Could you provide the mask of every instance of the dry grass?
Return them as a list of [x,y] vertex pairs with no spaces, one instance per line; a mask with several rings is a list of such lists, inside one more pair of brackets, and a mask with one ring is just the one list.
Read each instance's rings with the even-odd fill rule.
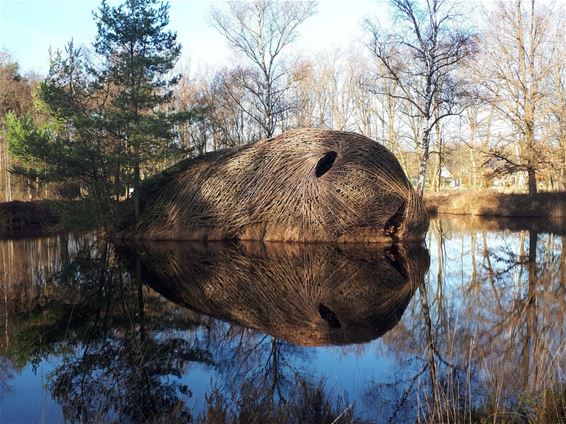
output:
[[529,218],[513,217],[480,216],[476,215],[442,214],[442,229],[448,233],[457,232],[491,232],[508,231],[512,232],[531,231],[539,233],[550,233],[558,235],[566,235],[566,217],[533,217]]
[[464,191],[445,194],[430,194],[425,196],[425,203],[427,211],[433,215],[437,213],[458,214],[463,214],[485,216],[520,217],[541,217],[566,218],[566,192],[541,192],[534,196],[530,196],[526,194],[508,194],[485,190],[483,191]]
[[222,240],[227,239],[281,241],[300,241],[381,242],[396,239],[422,239],[427,229],[428,221],[422,202],[415,193],[394,155],[378,143],[358,134],[314,129],[290,131],[272,139],[265,139],[248,146],[214,152],[181,163],[147,184],[141,196],[146,206],[136,228],[127,235],[132,238],[162,240]]
[[[392,328],[400,319],[418,284],[422,283],[429,264],[427,249],[418,245],[398,249],[374,245],[363,247],[355,244],[335,245],[329,243],[308,245],[298,244],[243,242],[237,244],[213,243],[206,245],[195,243],[155,242],[134,246],[135,258],[140,258],[141,279],[154,289],[174,302],[208,315],[262,331],[300,345],[316,345],[358,343],[375,339]],[[127,257],[128,251],[122,251],[122,256]]]

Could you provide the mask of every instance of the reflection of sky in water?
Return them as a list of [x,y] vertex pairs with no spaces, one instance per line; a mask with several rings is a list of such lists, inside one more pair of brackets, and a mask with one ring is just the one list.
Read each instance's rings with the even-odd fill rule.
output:
[[46,377],[55,367],[51,361],[42,361],[35,370],[31,365],[26,366],[9,384],[10,388],[7,392],[2,393],[0,400],[0,422],[5,423],[61,422],[62,420],[62,415],[60,407],[51,397],[49,391],[45,388]]
[[[354,400],[358,415],[364,415],[369,418],[375,413],[376,404],[363,399],[368,386],[377,383],[394,383],[402,376],[409,377],[418,367],[409,367],[402,371],[398,369],[398,363],[394,356],[383,352],[384,347],[379,339],[355,347],[308,347],[308,355],[293,357],[291,367],[296,368],[304,376],[311,378],[314,382],[318,382],[320,378],[324,378],[326,387],[341,404],[350,405]],[[35,422],[39,421],[58,422],[62,420],[62,414],[59,406],[51,397],[46,385],[48,377],[60,362],[55,359],[43,361],[34,369],[31,365],[26,367],[9,382],[10,388],[0,400],[0,422]],[[191,363],[185,368],[185,374],[180,380],[170,376],[163,380],[176,380],[187,384],[190,388],[192,395],[188,403],[196,416],[203,412],[206,396],[213,387],[224,387],[226,376],[218,372],[215,366]],[[177,333],[188,338],[196,337],[201,340],[206,338],[206,331],[199,329],[193,333],[183,332]],[[381,397],[380,402],[396,402],[391,395],[389,399]],[[402,384],[397,383],[397,389],[401,390]],[[378,409],[383,413],[383,406]],[[76,350],[81,352],[82,347]],[[269,343],[269,338],[264,343]]]
[[[510,313],[522,307],[520,302],[528,289],[528,272],[526,264],[513,264],[521,252],[528,258],[529,233],[497,231],[460,231],[452,224],[442,235],[442,244],[438,244],[438,227],[432,227],[427,242],[431,258],[429,271],[426,277],[430,311],[434,333],[438,339],[439,358],[449,363],[467,364],[461,361],[466,348],[449,344],[449,339],[466,341],[473,340],[484,349],[477,363],[472,360],[475,371],[472,378],[478,394],[482,389],[481,385],[493,375],[492,362],[499,356],[500,361],[521,359],[523,324],[499,324],[496,320],[514,322],[512,318],[502,317],[503,311]],[[376,415],[389,416],[405,389],[411,386],[411,380],[426,363],[425,343],[420,315],[422,308],[418,291],[412,298],[399,324],[382,338],[358,345],[309,347],[295,347],[284,342],[281,348],[282,368],[290,380],[297,373],[316,384],[322,378],[332,397],[347,405],[354,401],[356,414],[369,417]],[[214,387],[222,389],[242,383],[237,378],[260,378],[263,371],[257,371],[267,362],[272,340],[256,330],[246,331],[246,343],[257,342],[260,346],[248,363],[239,364],[238,337],[225,337],[228,333],[240,331],[239,327],[208,318],[206,328],[202,326],[193,330],[162,330],[154,335],[157,341],[175,335],[211,350],[215,366],[190,362],[185,367],[181,381],[189,386],[192,396],[188,403],[196,414],[202,412],[206,397]],[[41,361],[34,370],[29,364],[7,381],[9,387],[0,400],[0,422],[14,422],[61,421],[61,409],[51,398],[46,381],[58,360]],[[538,238],[538,274],[548,289],[555,287],[560,278],[560,266],[564,267],[565,258],[561,258],[561,237],[542,233]],[[537,304],[540,321],[553,314],[564,314],[554,298],[541,296]],[[565,326],[560,322],[548,334],[549,349],[556,349],[562,340],[559,331]],[[497,333],[492,336],[514,344],[509,348],[487,346],[494,328]],[[476,288],[472,287],[473,263],[472,246],[475,242]],[[415,385],[426,387],[428,381],[423,373]],[[440,271],[443,281],[441,297],[437,279]],[[439,373],[450,368],[439,359]],[[4,241],[0,247],[5,258],[8,245]],[[489,262],[497,276],[491,282]],[[563,361],[561,350],[555,352],[556,360]],[[439,271],[439,251],[442,251],[442,266]],[[54,254],[43,259],[59,260]],[[71,247],[71,255],[76,254],[76,248]],[[483,253],[486,245],[490,255]],[[34,248],[27,248],[31,256]],[[42,268],[35,262],[32,267]]]

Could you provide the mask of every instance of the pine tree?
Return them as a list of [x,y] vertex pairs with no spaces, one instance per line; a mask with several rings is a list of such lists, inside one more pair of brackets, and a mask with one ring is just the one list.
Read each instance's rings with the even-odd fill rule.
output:
[[135,216],[139,215],[138,188],[143,178],[164,168],[182,153],[175,132],[175,125],[181,121],[191,119],[191,113],[166,111],[178,78],[172,73],[181,49],[176,40],[176,34],[166,29],[169,22],[168,5],[154,0],[128,0],[120,6],[112,7],[104,0],[94,15],[99,33],[88,56],[70,42],[64,52],[52,54],[49,75],[38,88],[36,108],[44,115],[39,124],[28,117],[11,116],[7,123],[9,144],[13,153],[25,160],[28,168],[18,170],[53,181],[59,181],[80,186],[80,192],[95,203],[102,225],[108,229],[118,217],[117,201],[133,197]]
[[175,33],[165,30],[170,21],[168,15],[169,5],[155,0],[129,0],[117,7],[111,7],[104,0],[96,15],[98,32],[94,46],[95,52],[104,60],[99,69],[91,66],[90,71],[95,77],[98,88],[114,94],[104,109],[104,114],[101,118],[105,129],[118,140],[127,162],[121,165],[126,168],[127,185],[133,188],[136,219],[139,213],[138,188],[142,178],[142,169],[145,164],[165,159],[176,151],[175,139],[173,130],[175,122],[189,117],[178,113],[167,113],[159,107],[169,102],[173,93],[172,89],[178,80],[178,76],[170,76],[179,56],[181,47],[177,42]]

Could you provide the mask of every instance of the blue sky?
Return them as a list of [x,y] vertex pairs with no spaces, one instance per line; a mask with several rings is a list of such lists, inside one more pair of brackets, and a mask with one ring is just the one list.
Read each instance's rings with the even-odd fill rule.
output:
[[[44,75],[48,69],[48,49],[62,48],[72,38],[76,45],[88,45],[93,41],[96,34],[96,27],[91,13],[101,3],[97,0],[0,0],[0,48],[8,51],[19,63],[23,72],[31,71]],[[300,36],[294,47],[303,54],[309,54],[334,48],[352,48],[352,41],[357,40],[362,35],[361,24],[364,18],[372,16],[385,17],[385,2],[381,0],[323,0],[318,3],[317,14],[308,20],[300,29]],[[212,5],[223,6],[221,1],[187,0],[172,0],[170,13],[171,19],[170,28],[178,32],[178,39],[183,47],[183,63],[191,62],[191,70],[202,66],[216,66],[227,64],[234,59],[223,38],[210,25],[210,9]],[[119,4],[119,1],[109,1],[110,4]]]

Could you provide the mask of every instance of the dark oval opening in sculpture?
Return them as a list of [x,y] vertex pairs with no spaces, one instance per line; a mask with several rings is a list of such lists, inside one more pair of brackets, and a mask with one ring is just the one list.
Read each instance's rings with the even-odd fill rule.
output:
[[333,151],[329,151],[322,156],[317,163],[316,167],[315,172],[316,177],[319,178],[330,170],[334,163],[337,156],[337,152]]
[[328,324],[331,328],[337,329],[341,327],[341,323],[340,322],[337,318],[334,312],[327,307],[323,303],[319,304],[319,313],[322,319],[324,319]]

